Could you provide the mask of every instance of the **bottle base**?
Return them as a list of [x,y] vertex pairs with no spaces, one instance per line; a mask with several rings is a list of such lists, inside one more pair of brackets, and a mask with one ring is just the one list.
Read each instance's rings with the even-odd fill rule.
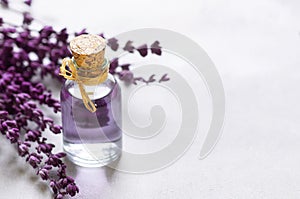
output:
[[64,141],[64,151],[67,153],[67,157],[75,164],[84,167],[101,167],[109,164],[117,160],[120,156],[122,151],[121,149],[122,147],[121,140],[118,140],[120,141],[105,143],[97,143],[87,144],[79,143],[77,144],[71,143]]

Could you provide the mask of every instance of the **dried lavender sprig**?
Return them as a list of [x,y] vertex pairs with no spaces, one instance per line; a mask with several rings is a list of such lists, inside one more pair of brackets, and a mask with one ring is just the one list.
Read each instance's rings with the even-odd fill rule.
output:
[[[10,7],[9,6],[9,1],[7,0],[0,0],[0,5],[6,8]],[[32,0],[24,0],[23,3],[29,5],[27,6],[31,6],[32,2]]]
[[[17,145],[19,154],[21,157],[25,157],[27,162],[34,168],[38,170],[38,175],[40,175],[43,180],[48,180],[56,184],[52,188],[55,194],[65,195],[68,194],[72,196],[76,193],[78,189],[74,181],[70,180],[67,183],[61,184],[60,181],[65,178],[72,179],[66,175],[65,166],[61,160],[65,155],[64,153],[53,154],[52,150],[55,144],[47,143],[46,138],[42,136],[42,132],[48,127],[51,131],[56,134],[61,132],[61,127],[53,123],[53,120],[44,117],[42,111],[38,108],[37,104],[32,101],[33,96],[36,92],[30,92],[37,87],[41,88],[41,86],[34,84],[29,85],[31,89],[28,90],[21,87],[22,83],[22,78],[19,73],[14,73],[14,76],[10,76],[6,73],[0,71],[1,79],[0,89],[5,91],[5,88],[10,91],[0,94],[2,102],[1,104],[1,108],[6,107],[6,111],[0,111],[0,132],[5,135],[10,142]],[[49,176],[47,171],[56,168],[57,168],[57,176]],[[30,121],[36,124],[34,130],[30,128],[28,124]],[[48,95],[47,91],[43,91],[40,95]],[[44,103],[42,99],[36,99],[37,102]],[[46,103],[48,106],[53,103],[48,101]],[[48,98],[52,101],[57,101],[54,99]],[[12,78],[8,82],[7,78]],[[24,136],[24,141],[20,138]],[[13,115],[15,119],[11,119]],[[72,187],[72,189],[68,188],[66,187]],[[11,69],[9,72],[13,72]]]
[[[73,196],[79,191],[73,179],[66,175],[66,167],[61,160],[65,155],[64,153],[52,154],[53,144],[45,142],[47,139],[41,134],[47,127],[55,134],[61,132],[61,127],[54,124],[52,120],[44,117],[42,111],[36,107],[39,106],[33,102],[35,101],[53,108],[54,113],[60,111],[60,103],[52,97],[50,92],[46,90],[46,86],[42,83],[32,82],[32,77],[37,76],[43,77],[49,74],[54,78],[59,79],[57,66],[60,65],[61,58],[71,55],[67,48],[69,35],[66,29],[57,32],[50,26],[45,26],[42,30],[38,31],[39,35],[33,36],[34,31],[28,27],[34,19],[29,13],[23,13],[23,25],[19,26],[5,23],[9,26],[4,28],[5,21],[0,17],[0,75],[0,91],[1,95],[0,102],[0,132],[6,136],[12,143],[17,145],[19,155],[26,158],[26,160],[32,167],[37,169],[37,174],[44,180],[48,180],[56,198],[60,198],[68,194]],[[130,64],[125,64],[120,66],[117,65],[114,70],[121,66],[123,71],[114,73],[119,76],[121,80],[127,81],[135,83],[138,78],[133,79],[133,75],[129,68]],[[146,56],[149,52],[146,44],[136,48],[127,43],[123,49],[131,53],[135,50],[142,56]],[[152,53],[159,55],[162,53],[157,41],[152,44],[150,49]],[[113,50],[118,50],[119,46],[116,39],[108,39],[109,45]],[[27,124],[31,122],[35,122],[37,128],[31,130]],[[55,168],[57,168],[57,174],[56,178],[48,174]],[[87,33],[85,29],[75,35]],[[2,0],[0,2],[2,4],[7,2],[8,7],[8,1]],[[153,75],[148,81],[148,83],[153,81]],[[25,140],[20,139],[23,132]],[[26,3],[31,5],[31,0]],[[9,81],[14,77],[13,81]]]
[[[49,43],[48,33],[51,32],[50,28],[45,28],[40,31],[39,37],[32,36],[30,30],[25,28],[18,34],[15,27],[3,28],[1,26],[0,32],[1,36],[0,45],[0,108],[1,112],[0,127],[0,131],[13,144],[17,146],[19,155],[25,158],[28,163],[39,172],[36,173],[44,180],[48,180],[54,193],[56,198],[69,194],[73,196],[78,192],[78,188],[72,178],[67,176],[65,166],[61,160],[66,155],[63,153],[53,154],[52,151],[54,144],[48,143],[42,133],[47,128],[55,134],[61,132],[61,127],[54,124],[52,120],[44,117],[43,113],[35,102],[46,105],[48,107],[53,108],[54,113],[60,111],[60,105],[59,101],[53,98],[50,91],[47,91],[46,86],[42,83],[32,81],[32,77],[40,74],[42,76],[50,74],[56,77],[56,73],[52,70],[43,64],[45,59],[49,59],[53,65],[57,62],[56,58],[55,49],[59,49],[60,45],[66,45],[58,43],[64,38],[62,32],[58,34],[58,42],[54,44]],[[56,169],[57,175],[53,176],[49,176],[49,170],[54,170]],[[30,58],[30,54],[36,54],[36,59]],[[50,47],[55,47],[49,52],[45,50]],[[33,123],[37,126],[33,128],[28,125]],[[41,46],[34,45],[36,41]]]

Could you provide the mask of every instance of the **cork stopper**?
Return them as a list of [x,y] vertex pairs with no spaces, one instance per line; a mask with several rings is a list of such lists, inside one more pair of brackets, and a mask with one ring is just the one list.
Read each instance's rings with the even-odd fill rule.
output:
[[70,45],[70,49],[75,60],[77,65],[85,69],[92,69],[96,67],[102,66],[103,63],[105,58],[104,58],[106,43],[105,39],[97,35],[89,34],[85,34],[78,36],[71,40]]

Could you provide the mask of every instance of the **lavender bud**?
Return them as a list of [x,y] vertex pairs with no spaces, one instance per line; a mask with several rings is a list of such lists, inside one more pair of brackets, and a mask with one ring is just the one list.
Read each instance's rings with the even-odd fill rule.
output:
[[69,183],[74,183],[74,179],[71,177],[67,176],[66,178],[67,178]]
[[44,169],[40,169],[38,172],[38,173],[41,177],[43,180],[48,180],[49,176],[49,174],[48,170],[43,168]]
[[62,127],[58,125],[54,125],[50,127],[50,129],[54,134],[58,134],[62,132],[61,131]]
[[21,86],[21,90],[24,92],[28,92],[30,88],[31,84],[28,82],[22,82]]
[[20,135],[18,131],[18,129],[14,128],[12,129],[7,130],[6,134],[6,138],[12,142],[10,143],[15,143],[17,142]]
[[135,46],[132,46],[133,41],[128,41],[123,49],[125,51],[129,51],[127,52],[133,53],[135,48],[133,47]]
[[63,199],[63,195],[61,194],[57,194],[59,195],[55,196],[55,199]]
[[37,150],[42,152],[45,153],[50,153],[55,145],[53,144],[41,143],[37,148]]
[[36,141],[38,139],[38,135],[33,131],[29,130],[25,135],[25,140],[28,141]]
[[131,71],[127,70],[124,70],[120,72],[120,80],[122,80],[126,82],[131,83],[133,80],[133,73]]
[[32,2],[32,0],[24,0],[24,3],[28,5],[29,6],[31,6]]
[[116,38],[110,38],[112,39],[108,39],[107,45],[110,46],[113,51],[117,51],[119,46],[118,41]]
[[137,48],[137,50],[142,57],[143,57],[147,56],[148,52],[148,49],[146,44],[142,45],[141,46]]
[[116,69],[119,65],[118,58],[115,58],[110,61],[110,66],[109,71],[111,74],[115,74],[115,71]]
[[156,41],[151,45],[150,49],[153,55],[154,54],[161,55],[162,54],[161,47],[160,45],[159,47],[159,43],[160,42]]
[[28,154],[29,149],[30,145],[29,143],[23,143],[19,145],[18,148],[19,155],[23,157],[27,154]]
[[8,115],[8,112],[6,111],[0,111],[0,119],[6,119]]
[[26,12],[24,12],[23,15],[23,24],[28,25],[30,25],[33,20],[33,19],[30,13]]
[[33,168],[37,168],[38,164],[42,163],[41,162],[42,156],[39,155],[35,153],[33,153],[29,155],[26,159]]
[[48,38],[54,31],[52,26],[46,26],[44,27],[39,31],[41,39],[42,38]]
[[6,129],[11,128],[16,128],[17,126],[17,125],[16,121],[12,120],[8,120],[2,123],[3,127],[8,128]]
[[31,96],[26,93],[20,93],[16,95],[18,96],[17,97],[23,100],[32,98],[30,97]]
[[62,152],[61,152],[54,155],[58,158],[62,158],[66,156],[66,153]]
[[45,117],[43,120],[44,123],[46,123],[51,126],[52,124],[53,126],[54,121],[52,119],[48,118]]
[[77,192],[78,188],[74,185],[71,184],[67,185],[67,186],[66,190],[69,195],[73,197],[74,196],[75,196],[78,191]]
[[2,5],[5,7],[8,7],[9,5],[9,4],[8,0],[1,0],[0,3]]
[[52,188],[56,186],[56,184],[52,179],[49,184],[50,187]]

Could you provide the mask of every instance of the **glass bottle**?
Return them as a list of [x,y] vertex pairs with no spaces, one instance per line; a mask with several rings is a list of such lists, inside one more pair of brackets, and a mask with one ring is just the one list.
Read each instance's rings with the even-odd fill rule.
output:
[[61,67],[61,73],[67,80],[63,86],[61,92],[62,123],[63,131],[63,147],[70,160],[81,166],[94,167],[106,165],[117,159],[120,155],[122,146],[121,116],[121,95],[120,88],[114,76],[108,73],[109,65],[109,61],[104,57],[105,45],[104,39],[96,35],[81,35],[71,41],[70,46],[73,55],[73,59],[67,59],[67,64]]

